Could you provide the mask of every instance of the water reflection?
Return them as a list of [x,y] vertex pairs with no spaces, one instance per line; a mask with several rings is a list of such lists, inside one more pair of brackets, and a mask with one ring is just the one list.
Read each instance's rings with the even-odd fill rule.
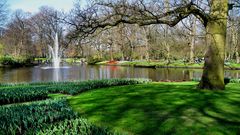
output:
[[[51,68],[45,69],[40,66],[24,68],[12,69],[0,69],[0,82],[28,82],[51,81],[58,81],[81,80],[105,79],[116,78],[149,78],[155,81],[169,80],[180,81],[186,81],[190,80],[194,78],[200,78],[202,73],[202,69],[177,69],[169,68],[171,69],[163,68],[156,69],[148,68],[141,68],[113,66],[101,66],[79,65],[73,65],[68,68],[63,68],[55,69]],[[240,71],[234,70],[228,70],[224,72],[226,77],[236,78],[240,78]]]

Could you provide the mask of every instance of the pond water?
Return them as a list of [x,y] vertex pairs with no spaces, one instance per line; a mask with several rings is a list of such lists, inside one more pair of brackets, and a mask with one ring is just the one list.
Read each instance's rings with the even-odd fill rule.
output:
[[[168,80],[177,81],[190,80],[194,78],[200,78],[202,73],[202,69],[195,69],[173,68],[156,68],[158,69],[150,68],[131,67],[113,66],[89,65],[82,64],[84,65],[68,65],[64,67],[59,69],[55,69],[44,66],[27,67],[14,69],[10,68],[4,68],[0,69],[0,83],[12,82],[16,83],[17,82],[30,82],[53,81],[62,81],[83,80],[103,79],[118,78],[149,78],[155,81],[159,81]],[[234,70],[225,70],[225,77],[236,78],[240,78],[240,71]]]

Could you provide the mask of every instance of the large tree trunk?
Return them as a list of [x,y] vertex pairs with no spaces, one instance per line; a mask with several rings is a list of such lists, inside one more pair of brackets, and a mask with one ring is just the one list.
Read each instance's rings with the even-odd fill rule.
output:
[[190,50],[190,63],[194,63],[194,50],[195,42],[196,28],[196,17],[193,18],[191,33],[191,37]]
[[224,77],[224,57],[225,53],[226,35],[227,16],[228,12],[228,0],[215,0],[211,1],[211,9],[210,13],[211,19],[209,20],[206,28],[207,32],[206,38],[208,47],[208,51],[205,55],[205,61],[203,73],[201,81],[199,85],[200,89],[223,89],[225,88]]

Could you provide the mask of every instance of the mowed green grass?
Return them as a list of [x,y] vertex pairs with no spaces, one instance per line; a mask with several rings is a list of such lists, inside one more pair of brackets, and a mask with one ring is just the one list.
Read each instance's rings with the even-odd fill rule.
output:
[[[198,90],[196,87],[197,83],[191,82],[186,82],[182,83],[155,83],[135,85],[125,86],[120,86],[93,90],[74,96],[68,96],[68,101],[75,111],[79,112],[81,116],[98,125],[111,128],[113,130],[119,131],[123,133],[149,135],[174,134],[185,135],[183,134],[200,135],[223,135],[240,134],[240,84],[228,84],[225,91],[220,91]],[[65,96],[56,94],[50,96],[54,97]]]

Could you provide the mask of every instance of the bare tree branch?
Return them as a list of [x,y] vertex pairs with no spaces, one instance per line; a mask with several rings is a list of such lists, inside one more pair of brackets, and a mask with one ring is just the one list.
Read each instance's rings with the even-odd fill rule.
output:
[[206,26],[210,18],[208,14],[205,13],[202,9],[192,2],[173,8],[171,10],[159,13],[156,13],[156,11],[151,11],[151,7],[147,7],[147,4],[142,0],[138,0],[136,4],[129,3],[123,0],[118,2],[99,2],[84,10],[76,9],[74,13],[74,19],[69,19],[67,23],[73,26],[72,32],[71,30],[69,38],[84,37],[94,33],[98,28],[104,28],[116,26],[122,23],[133,24],[137,24],[140,26],[155,24],[166,24],[172,27],[179,23],[179,22],[187,17],[192,14],[198,18],[202,22],[204,26]]

